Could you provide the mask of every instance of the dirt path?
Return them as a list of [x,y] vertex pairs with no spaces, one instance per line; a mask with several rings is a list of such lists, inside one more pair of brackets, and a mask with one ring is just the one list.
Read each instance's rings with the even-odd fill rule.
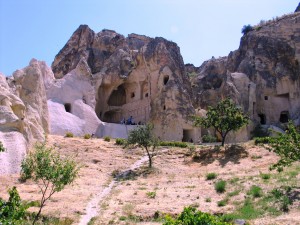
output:
[[[97,194],[89,201],[85,210],[86,212],[81,218],[79,224],[80,225],[87,225],[92,218],[96,216],[99,212],[99,206],[101,201],[110,194],[114,187],[118,185],[118,181],[114,180],[112,180],[108,186],[101,192]],[[148,156],[144,156],[139,160],[137,161],[133,164],[126,170],[125,170],[120,173],[124,174],[128,171],[132,171],[137,169],[143,165],[147,160],[148,162]],[[101,189],[101,187],[98,188]]]

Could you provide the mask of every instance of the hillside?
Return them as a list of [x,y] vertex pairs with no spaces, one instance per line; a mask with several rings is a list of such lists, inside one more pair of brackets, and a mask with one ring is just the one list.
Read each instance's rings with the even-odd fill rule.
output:
[[[160,148],[161,153],[154,160],[154,169],[149,171],[146,167],[147,163],[143,164],[127,176],[116,180],[111,189],[106,189],[113,179],[112,175],[128,169],[143,156],[143,151],[139,149],[123,149],[115,145],[113,140],[107,142],[101,139],[94,139],[86,140],[80,137],[68,138],[50,135],[47,142],[49,146],[56,146],[61,155],[72,155],[81,166],[80,176],[73,185],[68,187],[60,193],[56,194],[46,206],[43,214],[52,217],[67,218],[73,224],[77,224],[82,216],[93,211],[93,207],[87,210],[87,204],[95,198],[99,201],[96,205],[99,211],[91,224],[162,224],[161,219],[166,214],[175,215],[182,211],[184,206],[192,205],[203,211],[218,214],[234,212],[243,206],[246,197],[252,200],[257,207],[262,207],[265,214],[257,212],[253,217],[259,216],[263,218],[251,220],[251,224],[299,224],[300,203],[299,198],[300,164],[296,163],[293,167],[280,174],[268,171],[269,165],[278,159],[274,154],[248,143],[238,146],[228,146],[224,149],[216,150],[208,146],[196,146],[196,151],[180,148]],[[17,186],[22,199],[29,201],[39,200],[40,195],[36,185],[32,182],[20,183],[18,174],[8,176],[0,176],[0,182],[5,185],[0,188],[0,197],[7,199],[6,190],[10,187]],[[268,203],[266,199],[272,189],[291,187],[290,197],[293,202],[288,213],[284,213],[279,210],[281,203],[273,200]],[[247,193],[252,185],[256,185],[262,188],[262,197],[254,198]],[[222,178],[227,184],[225,193],[217,193],[213,185]],[[218,178],[211,180],[206,180],[207,173],[216,173]],[[218,202],[225,199],[226,204],[222,207],[218,206]],[[262,174],[270,174],[270,178],[263,178]],[[107,194],[99,198],[104,189]],[[30,211],[37,210],[33,206]],[[270,204],[267,209],[265,204]]]

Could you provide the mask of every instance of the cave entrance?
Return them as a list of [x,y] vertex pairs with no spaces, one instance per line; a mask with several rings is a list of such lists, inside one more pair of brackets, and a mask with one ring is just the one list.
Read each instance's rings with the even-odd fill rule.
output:
[[185,142],[193,142],[191,143],[195,142],[193,140],[193,130],[191,129],[183,129],[183,136],[182,141]]
[[109,106],[121,106],[125,104],[126,104],[126,92],[123,84],[119,86],[118,87],[118,88],[112,92],[109,98],[108,103]]
[[71,104],[70,103],[66,103],[64,104],[65,110],[66,112],[71,113]]
[[258,115],[260,119],[260,123],[261,125],[265,125],[266,123],[266,118],[265,114],[258,114]]
[[289,120],[289,112],[287,111],[282,111],[280,115],[279,121],[282,123],[287,123]]
[[120,123],[121,119],[121,113],[116,111],[111,111],[113,110],[109,111],[108,111],[104,113],[103,118],[103,122],[114,123]]

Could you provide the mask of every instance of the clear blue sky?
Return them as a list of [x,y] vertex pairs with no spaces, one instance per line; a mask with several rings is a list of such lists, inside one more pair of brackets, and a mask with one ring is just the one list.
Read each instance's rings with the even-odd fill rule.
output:
[[215,57],[228,55],[230,51],[238,48],[241,35],[241,29],[243,25],[248,24],[255,25],[262,20],[266,20],[294,11],[300,0],[83,0],[0,0],[0,71],[8,76],[17,69],[27,66],[31,58],[45,61],[50,66],[54,58],[80,24],[86,24],[97,33],[105,28],[114,30],[126,36],[131,33],[143,34],[152,37],[160,36],[173,41],[179,45],[185,63],[192,63],[198,67],[205,60]]

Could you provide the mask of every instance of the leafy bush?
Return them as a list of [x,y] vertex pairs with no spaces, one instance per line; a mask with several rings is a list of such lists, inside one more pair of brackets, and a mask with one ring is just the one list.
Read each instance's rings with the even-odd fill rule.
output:
[[247,193],[249,195],[251,195],[255,198],[261,197],[262,195],[262,191],[261,187],[254,185],[252,185],[250,189]]
[[118,145],[125,145],[126,143],[126,139],[121,138],[117,138],[115,144]]
[[225,192],[226,188],[226,182],[224,180],[220,180],[215,183],[215,188],[216,192],[221,193]]
[[184,142],[168,141],[163,141],[158,144],[161,146],[169,146],[174,147],[187,148],[189,146],[188,143]]
[[74,134],[71,132],[67,132],[65,135],[65,137],[70,138],[74,137]]
[[215,173],[209,173],[207,174],[206,175],[206,179],[208,180],[212,180],[216,178],[217,176],[217,174]]
[[249,32],[253,30],[253,28],[249,23],[248,25],[244,25],[241,31],[243,34],[244,35],[245,35]]
[[104,141],[109,142],[110,142],[110,138],[111,139],[109,136],[105,136],[104,139]]
[[91,137],[91,135],[89,134],[85,134],[84,137],[84,139],[90,139]]
[[272,151],[276,153],[280,158],[278,162],[273,165],[272,165],[270,169],[277,169],[278,171],[282,171],[284,167],[289,166],[294,162],[300,160],[300,150],[299,152],[300,146],[300,135],[297,130],[295,126],[290,121],[288,124],[288,128],[285,134],[283,134],[279,133],[277,137],[270,137],[258,138],[255,140],[255,144],[263,145],[266,148],[270,151]]
[[209,135],[203,135],[202,138],[202,142],[205,143],[210,143],[217,142],[217,138],[213,136]]
[[16,187],[12,187],[14,188],[8,190],[9,195],[9,199],[7,202],[1,199],[0,200],[0,224],[5,224],[9,225],[11,224],[16,225],[23,224],[22,222],[25,217],[25,213],[28,206],[26,206],[22,203]]
[[199,211],[192,207],[186,207],[182,213],[175,219],[174,219],[169,216],[166,217],[166,221],[163,225],[211,225],[229,225],[229,223],[223,222],[219,217],[206,213]]
[[2,142],[0,140],[0,152],[4,152],[6,149],[4,147]]

